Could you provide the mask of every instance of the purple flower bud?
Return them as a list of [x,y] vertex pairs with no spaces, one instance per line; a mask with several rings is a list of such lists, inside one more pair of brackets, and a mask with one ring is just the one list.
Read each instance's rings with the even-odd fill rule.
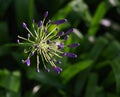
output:
[[28,38],[30,38],[30,34],[28,34]]
[[19,39],[18,38],[17,43],[20,43]]
[[61,64],[62,62],[58,60],[56,63],[57,64]]
[[56,35],[59,36],[65,35],[64,34],[64,32],[60,32]]
[[60,45],[58,45],[58,49],[63,49],[64,47],[64,43],[60,43]]
[[42,21],[39,21],[38,26],[39,27],[43,26],[42,25]]
[[21,60],[21,61],[23,64],[26,63],[28,67],[29,65],[30,67],[30,59],[28,57],[27,60]]
[[25,22],[24,21],[22,25],[23,27],[24,28],[25,28],[26,30],[27,26]]
[[70,35],[66,35],[64,38],[64,40],[68,40],[69,36]]
[[67,53],[65,52],[61,55],[63,56],[67,56]]
[[44,15],[44,17],[45,19],[48,15],[48,11],[46,11]]
[[60,73],[62,70],[62,68],[55,66],[53,66],[53,70],[58,74],[60,74]]
[[77,55],[73,53],[67,53],[66,57],[67,56],[73,58],[77,58]]
[[35,23],[35,21],[36,20],[32,19],[32,23]]
[[47,44],[50,44],[50,40],[47,40]]
[[49,19],[48,22],[48,24],[52,21]]
[[45,27],[44,30],[45,34],[47,31],[47,29]]
[[64,23],[67,22],[67,19],[62,19],[64,20],[58,20],[54,22],[51,23],[54,24],[59,25]]
[[26,61],[27,66],[30,66],[30,59],[28,57]]
[[34,54],[34,52],[31,52],[31,56],[35,55]]
[[66,33],[66,35],[68,35],[73,32],[74,29],[73,28],[69,29]]
[[69,45],[67,45],[69,46],[67,47],[74,48],[80,45],[79,43],[74,43]]

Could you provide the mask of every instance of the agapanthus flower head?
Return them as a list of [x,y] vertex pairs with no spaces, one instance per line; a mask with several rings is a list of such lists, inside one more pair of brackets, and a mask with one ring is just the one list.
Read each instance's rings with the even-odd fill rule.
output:
[[[59,25],[63,24],[64,23],[68,21],[65,19],[63,19],[55,21],[48,20],[47,24],[46,22],[45,24],[46,19],[48,16],[48,11],[46,11],[44,15],[44,19],[39,21],[37,25],[36,24],[34,18],[32,21],[33,32],[32,30],[31,32],[24,21],[22,25],[28,32],[27,34],[27,38],[19,36],[18,35],[19,40],[18,38],[17,42],[20,44],[28,45],[27,46],[24,50],[25,53],[28,53],[28,57],[24,60],[22,60],[22,63],[26,63],[29,67],[31,63],[31,60],[30,62],[31,57],[36,56],[37,61],[36,66],[37,67],[36,70],[38,72],[40,72],[39,65],[42,64],[47,72],[51,71],[50,70],[47,66],[46,63],[50,64],[53,68],[53,69],[58,75],[62,70],[62,68],[58,67],[57,64],[61,64],[62,62],[59,60],[57,59],[61,58],[66,57],[66,56],[72,58],[76,58],[77,56],[76,54],[68,52],[64,52],[64,48],[67,47],[73,48],[79,46],[79,43],[74,43],[66,46],[65,43],[66,39],[67,41],[69,37],[69,33],[70,35],[72,31],[73,33],[73,28],[68,30],[65,34],[63,31],[59,31]],[[24,41],[26,42],[20,42],[20,40],[19,39],[25,40]],[[40,59],[41,57],[42,61],[41,63]]]

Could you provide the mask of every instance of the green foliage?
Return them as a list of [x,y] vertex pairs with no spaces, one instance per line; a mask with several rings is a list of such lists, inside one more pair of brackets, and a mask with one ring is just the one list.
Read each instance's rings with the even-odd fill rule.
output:
[[[63,83],[66,83],[70,80],[76,75],[83,70],[89,67],[92,63],[92,61],[90,60],[84,60],[86,61],[82,61],[80,62],[75,64],[68,67],[67,68],[67,69],[62,72],[61,76],[63,79]],[[73,73],[70,73],[71,72]]]
[[88,31],[88,34],[91,35],[95,35],[97,32],[99,28],[100,24],[100,22],[103,18],[107,12],[107,11],[109,7],[109,5],[107,6],[106,2],[101,2],[97,8],[95,15],[93,17],[92,21],[90,25],[90,27]]
[[[120,97],[120,34],[119,36],[120,30],[120,0],[0,0],[0,97]],[[67,58],[62,59],[62,64],[58,66],[63,68],[62,74],[57,74],[52,71],[48,73],[43,69],[42,64],[40,66],[41,70],[40,74],[35,71],[36,62],[34,57],[31,61],[31,66],[27,67],[26,65],[21,63],[21,59],[22,59],[27,55],[23,53],[23,45],[18,46],[16,42],[17,38],[17,35],[21,35],[26,37],[26,33],[21,26],[22,22],[26,22],[30,29],[32,20],[33,17],[38,22],[42,18],[42,14],[47,10],[49,11],[49,16],[51,20],[64,19],[64,18],[68,19],[68,23],[60,26],[60,30],[66,31],[66,29],[73,27],[75,32],[71,34],[66,44],[74,43],[80,43],[80,46],[74,49],[66,48],[65,51],[68,52],[74,52],[79,56],[75,59]],[[106,26],[106,23],[105,19],[109,25]]]
[[20,87],[20,73],[16,71],[15,71],[11,74],[9,71],[5,70],[1,70],[0,73],[0,86],[12,91],[17,92],[18,92],[18,91]]

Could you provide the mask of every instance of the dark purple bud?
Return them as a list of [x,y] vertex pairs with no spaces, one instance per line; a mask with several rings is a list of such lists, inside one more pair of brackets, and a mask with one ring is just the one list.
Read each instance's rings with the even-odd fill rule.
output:
[[22,25],[23,27],[24,28],[25,28],[26,30],[27,26],[25,22],[24,21]]
[[54,42],[54,44],[57,44],[57,42]]
[[53,66],[53,70],[58,74],[60,74],[60,73],[62,70],[62,68],[55,66]]
[[45,34],[47,31],[47,29],[45,27],[44,30]]
[[18,38],[17,43],[20,43],[19,39]]
[[56,35],[59,36],[65,35],[64,34],[64,32],[60,32]]
[[49,68],[45,68],[46,72],[50,72],[50,69]]
[[66,57],[67,56],[73,58],[77,58],[77,55],[73,53],[67,53]]
[[28,34],[28,38],[30,38],[30,34]]
[[50,40],[47,40],[47,44],[50,44]]
[[31,56],[35,55],[34,54],[34,52],[31,52]]
[[73,32],[74,29],[73,28],[69,29],[66,33],[66,35],[68,35]]
[[54,22],[51,23],[54,24],[59,25],[64,23],[67,22],[67,19],[62,19],[64,20],[58,20]]
[[61,64],[62,62],[58,60],[56,63],[57,64]]
[[46,11],[44,15],[44,17],[45,19],[48,15],[48,11]]
[[64,43],[60,43],[60,45],[58,45],[58,49],[63,49],[64,47]]
[[67,53],[65,52],[61,55],[63,56],[67,56]]
[[67,45],[69,46],[67,47],[74,48],[80,45],[79,43],[74,43],[69,45]]
[[30,60],[29,57],[26,61],[27,66],[30,66]]
[[64,42],[61,42],[60,45],[63,46],[64,46]]
[[49,19],[48,22],[48,24],[52,21]]
[[64,38],[64,40],[68,40],[69,36],[70,35],[66,35]]
[[42,25],[42,21],[39,21],[38,26],[39,27],[43,26]]
[[35,21],[36,20],[32,19],[32,23],[35,23]]

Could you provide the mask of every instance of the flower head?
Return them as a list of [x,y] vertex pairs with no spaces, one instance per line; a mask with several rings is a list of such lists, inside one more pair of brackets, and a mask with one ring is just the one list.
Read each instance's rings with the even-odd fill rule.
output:
[[23,27],[24,28],[25,28],[26,30],[27,26],[25,22],[24,21],[22,25]]
[[62,68],[55,66],[53,66],[53,70],[57,73],[59,74],[62,70]]
[[48,15],[48,11],[46,11],[44,15],[44,17],[45,19]]
[[51,23],[54,24],[59,25],[64,23],[67,22],[67,19],[61,19],[63,20],[58,20],[54,22]]
[[[77,56],[76,54],[68,52],[64,52],[64,48],[67,47],[73,48],[79,46],[79,44],[77,43],[71,44],[67,46],[66,47],[64,41],[68,40],[69,36],[69,33],[70,35],[72,31],[73,33],[73,29],[69,29],[65,34],[63,31],[59,31],[59,25],[64,23],[68,21],[65,19],[63,19],[55,21],[48,20],[48,21],[46,24],[45,21],[48,16],[48,11],[46,11],[44,15],[44,19],[39,21],[37,25],[36,24],[34,19],[33,18],[32,23],[33,31],[30,31],[28,28],[26,23],[24,21],[22,26],[28,31],[27,38],[19,36],[17,37],[20,38],[16,41],[20,44],[28,45],[26,49],[23,50],[25,51],[23,52],[28,53],[28,58],[27,56],[26,60],[22,60],[22,63],[26,63],[28,67],[29,65],[30,67],[30,59],[32,56],[36,56],[37,62],[36,64],[37,68],[37,72],[40,72],[39,65],[42,64],[43,64],[46,71],[49,72],[50,70],[46,65],[46,63],[48,63],[52,66],[54,71],[59,74],[62,70],[63,69],[55,65],[57,64],[61,64],[61,61],[56,59],[60,58],[67,57],[65,56],[72,58],[76,58]],[[19,39],[21,39],[25,41],[26,42],[20,42]],[[40,62],[40,57],[42,60],[42,62]]]

